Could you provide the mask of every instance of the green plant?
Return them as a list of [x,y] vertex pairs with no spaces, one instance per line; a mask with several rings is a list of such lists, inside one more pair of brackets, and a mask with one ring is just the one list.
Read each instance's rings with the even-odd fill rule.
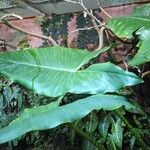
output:
[[[0,130],[0,143],[4,143],[17,138],[30,131],[50,129],[62,124],[67,123],[70,128],[84,137],[84,149],[107,149],[122,149],[123,138],[130,137],[130,148],[137,144],[139,144],[144,150],[149,148],[143,138],[143,134],[148,134],[147,130],[142,131],[141,128],[148,127],[148,125],[142,126],[138,118],[134,118],[137,127],[133,127],[124,116],[129,113],[141,115],[142,114],[147,119],[140,119],[146,121],[150,118],[144,113],[140,107],[135,104],[129,98],[117,94],[119,94],[127,89],[126,87],[143,83],[143,80],[135,74],[119,67],[109,62],[98,64],[90,64],[91,59],[95,58],[105,52],[111,51],[114,46],[111,42],[111,45],[100,50],[96,50],[92,52],[89,52],[85,50],[60,47],[52,47],[22,50],[18,51],[0,53],[0,73],[12,80],[21,84],[39,94],[51,97],[55,97],[58,99],[54,102],[49,102],[49,104],[31,108],[26,108],[21,115],[7,126]],[[149,62],[150,51],[149,41],[150,43],[150,22],[148,16],[146,16],[145,9],[147,9],[147,5],[143,7],[135,9],[130,17],[114,18],[110,19],[106,27],[106,31],[111,32],[116,39],[126,44],[133,44],[134,48],[138,47],[138,51],[132,60],[129,60],[129,65],[132,66],[144,64],[145,62]],[[81,98],[76,98],[72,95],[73,99],[70,100],[68,94],[82,95]],[[84,122],[84,116],[89,116],[89,120]],[[72,133],[72,142],[74,139],[76,133]],[[139,12],[144,10],[141,17]],[[125,126],[128,130],[124,134]],[[121,37],[129,38],[125,40]],[[137,20],[141,21],[137,24]],[[97,113],[93,112],[97,109]],[[63,102],[66,100],[67,98],[67,102]],[[80,121],[75,123],[74,121]],[[83,129],[82,131],[79,127]]]
[[[141,7],[138,7],[135,9],[133,11],[131,15],[131,16],[115,18],[110,19],[108,23],[108,26],[115,34],[116,35],[123,38],[123,37],[128,38],[135,38],[136,35],[136,39],[137,37],[139,41],[137,44],[138,49],[139,49],[137,54],[134,57],[129,63],[129,65],[134,66],[143,64],[150,61],[149,43],[150,41],[149,34],[150,36],[150,23],[149,10],[150,4],[147,4]],[[134,32],[134,37],[133,35]]]

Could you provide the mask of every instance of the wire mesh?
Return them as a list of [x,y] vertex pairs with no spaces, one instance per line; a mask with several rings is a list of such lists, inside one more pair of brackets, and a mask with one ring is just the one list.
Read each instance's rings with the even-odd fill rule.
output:
[[[66,2],[63,0],[1,0],[0,3],[0,17],[1,17],[6,14],[11,13],[13,13],[19,15],[23,17],[30,17],[39,15],[43,14],[43,13],[48,15],[55,14],[61,14],[75,12],[83,11],[83,9],[80,5],[76,4],[71,4],[73,3]],[[147,2],[150,0],[83,0],[85,6],[89,9],[95,9],[99,7],[97,4],[97,1],[99,1],[102,7],[112,7],[118,5],[125,5],[129,3],[142,2],[146,1]],[[79,0],[75,0],[73,1],[77,1]]]

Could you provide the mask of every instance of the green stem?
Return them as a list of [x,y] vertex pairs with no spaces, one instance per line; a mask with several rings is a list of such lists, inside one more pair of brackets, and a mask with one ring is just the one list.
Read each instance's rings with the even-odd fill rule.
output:
[[124,123],[126,126],[135,137],[137,141],[137,144],[142,147],[143,150],[150,150],[150,149],[146,144],[141,138],[141,136],[138,136],[136,133],[136,132],[132,126],[128,121],[119,111],[120,110],[115,110],[115,112],[118,116]]
[[92,144],[99,150],[106,150],[104,146],[96,141],[97,140],[93,140],[95,139],[88,134],[84,132],[76,126],[72,124],[69,124],[70,127],[74,130],[80,135],[86,139]]

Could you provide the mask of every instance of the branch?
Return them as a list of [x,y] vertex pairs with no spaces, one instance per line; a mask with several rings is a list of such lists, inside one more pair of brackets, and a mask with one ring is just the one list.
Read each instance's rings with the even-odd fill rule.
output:
[[72,0],[66,0],[64,1],[69,2],[75,4],[79,4],[81,7],[82,5],[82,7],[87,13],[90,17],[96,20],[99,24],[104,24],[98,19],[96,19],[98,18],[94,16],[85,6],[83,2],[83,0],[81,0],[77,2],[76,2]]
[[113,17],[109,15],[101,6],[99,0],[97,0],[97,4],[98,4],[101,10],[107,17],[111,18]]
[[103,46],[103,33],[105,29],[105,23],[103,23],[98,19],[97,18],[97,17],[93,15],[93,14],[91,9],[91,12],[86,8],[83,2],[83,0],[81,0],[77,2],[76,2],[72,0],[64,0],[66,1],[74,4],[78,4],[82,6],[83,8],[91,18],[92,20],[92,24],[93,22],[94,27],[82,28],[76,30],[76,31],[83,30],[87,30],[85,29],[89,30],[93,28],[97,31],[99,39],[99,44],[97,50],[101,49]]
[[105,28],[105,26],[101,26],[100,30],[95,20],[93,19],[92,18],[92,22],[94,26],[96,31],[97,31],[99,39],[99,44],[97,50],[101,49],[103,46],[103,36]]
[[[39,38],[50,41],[54,46],[58,46],[58,45],[54,39],[50,36],[49,37],[47,36],[41,35],[27,31],[24,29],[14,25],[5,20],[6,17],[17,17],[18,19],[18,15],[10,14],[3,16],[1,19],[2,22],[7,26],[13,29],[26,34],[31,36]],[[19,16],[19,19],[21,19],[23,18]]]
[[5,15],[2,17],[1,16],[1,20],[5,20],[5,18],[12,17],[22,20],[24,19],[20,16],[15,14],[7,14]]
[[[75,32],[82,31],[95,29],[95,26],[92,26],[90,27],[79,28],[77,29],[70,32]],[[97,27],[102,27],[102,25],[98,25]]]
[[149,74],[150,74],[150,71],[145,71],[147,72],[142,73],[141,78],[143,78]]

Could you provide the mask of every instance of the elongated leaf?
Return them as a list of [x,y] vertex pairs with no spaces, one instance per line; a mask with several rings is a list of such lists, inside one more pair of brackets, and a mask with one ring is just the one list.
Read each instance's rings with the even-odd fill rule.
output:
[[110,125],[110,119],[108,118],[111,118],[107,115],[104,119],[100,120],[99,125],[99,131],[103,139],[105,140],[107,136],[109,127]]
[[145,62],[149,62],[150,60],[150,28],[148,29],[142,29],[137,32],[137,36],[138,34],[139,36],[140,41],[138,45],[139,49],[137,53],[134,57],[129,63],[130,66],[134,66],[144,64]]
[[123,133],[122,122],[119,118],[115,124],[115,130],[113,134],[112,135],[113,139],[115,143],[119,149],[122,149],[123,135]]
[[75,49],[64,48],[58,47],[52,47],[50,48],[32,49],[12,52],[0,53],[0,73],[1,73],[7,76],[12,80],[20,83],[31,89],[34,89],[37,93],[42,94],[49,96],[56,97],[64,94],[68,92],[75,93],[87,93],[94,94],[99,93],[112,92],[117,90],[125,86],[138,84],[142,82],[135,74],[125,71],[118,67],[110,63],[98,64],[92,65],[86,69],[82,70],[79,70],[82,66],[88,62],[91,58],[95,57],[102,52],[108,50],[108,47],[100,51],[95,51],[91,52]]
[[137,6],[135,9],[134,8],[131,14],[131,16],[144,17],[149,17],[150,20],[150,4],[149,3],[147,4]]
[[41,130],[53,128],[61,124],[74,121],[79,119],[85,116],[93,110],[98,110],[102,108],[106,110],[112,110],[118,108],[123,105],[127,108],[125,109],[132,109],[130,108],[137,109],[129,102],[128,102],[126,98],[120,96],[106,95],[95,95],[84,99],[82,99],[66,105],[58,107],[55,103],[51,103],[51,104],[39,107],[37,107],[30,109],[25,109],[22,115],[11,123],[10,124],[10,125],[0,130],[0,143],[3,143],[16,138],[19,137],[27,132],[34,130]]
[[106,140],[106,139],[108,135],[108,130],[111,125],[111,131],[112,133],[115,132],[115,124],[116,124],[114,119],[112,115],[109,113],[108,115],[99,122],[99,131],[103,139]]
[[88,121],[86,125],[86,132],[88,132],[89,134],[93,134],[91,133],[95,132],[96,129],[98,124],[98,119],[97,115],[93,112],[92,112],[89,117],[90,117],[88,120]]
[[122,17],[114,18],[110,19],[107,25],[117,36],[130,38],[132,37],[132,33],[142,27],[149,28],[150,28],[150,19],[147,17],[141,17],[131,16],[129,17]]

